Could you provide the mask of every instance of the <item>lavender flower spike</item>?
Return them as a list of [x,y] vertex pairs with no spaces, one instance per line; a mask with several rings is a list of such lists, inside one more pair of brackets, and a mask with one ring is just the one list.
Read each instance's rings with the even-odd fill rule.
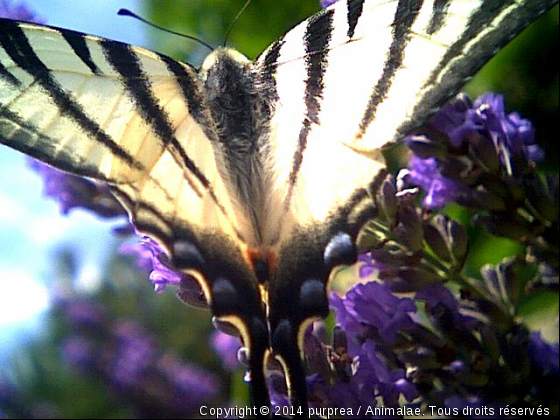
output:
[[183,302],[191,306],[198,307],[206,307],[206,302],[199,285],[195,279],[191,276],[183,273],[176,268],[169,259],[167,255],[157,242],[146,236],[139,244],[125,244],[121,246],[120,251],[122,254],[136,256],[136,265],[144,271],[149,273],[149,278],[153,285],[156,292],[161,293],[169,286],[178,286],[177,295]]
[[121,248],[121,252],[125,254],[135,255],[137,258],[137,264],[140,268],[144,269],[150,273],[150,280],[154,286],[155,291],[159,293],[163,291],[169,285],[180,286],[182,279],[185,275],[174,269],[163,249],[159,245],[158,243],[150,238],[146,237],[139,245],[126,245]]
[[58,202],[61,213],[66,216],[73,208],[80,208],[92,211],[97,215],[103,218],[112,218],[126,215],[126,211],[114,197],[110,192],[108,186],[88,180],[84,178],[68,174],[53,168],[40,162],[30,158],[29,165],[43,178],[44,186],[44,195],[53,199]]
[[424,204],[427,208],[440,209],[444,207],[449,202],[458,200],[461,194],[465,194],[467,189],[461,183],[445,177],[439,171],[438,161],[434,158],[423,159],[413,155],[409,163],[411,170],[408,174],[408,181],[413,183],[419,186],[426,191],[426,195],[424,199]]
[[[428,124],[425,132],[407,137],[405,141],[414,154],[409,163],[409,170],[404,177],[406,183],[419,186],[426,191],[424,206],[433,209],[440,209],[450,202],[456,202],[471,208],[486,207],[493,210],[503,210],[506,205],[502,196],[495,191],[505,190],[514,182],[518,182],[525,175],[534,171],[535,163],[543,158],[543,151],[535,144],[535,132],[532,124],[515,113],[506,114],[504,97],[489,93],[482,96],[472,103],[466,95],[459,95],[440,110]],[[505,183],[503,188],[496,188],[499,182]]]

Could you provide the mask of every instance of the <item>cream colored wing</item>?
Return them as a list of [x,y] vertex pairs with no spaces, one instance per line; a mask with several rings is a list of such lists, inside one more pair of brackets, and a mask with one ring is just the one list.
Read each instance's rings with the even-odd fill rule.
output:
[[[222,275],[228,275],[228,271],[243,272],[248,289],[255,289],[249,269],[244,266],[242,255],[245,219],[236,212],[220,173],[221,149],[214,137],[214,128],[202,103],[199,83],[195,72],[191,67],[140,48],[64,30],[0,19],[0,142],[68,172],[108,182],[125,206],[138,229],[158,239],[182,268],[189,269],[194,267],[204,272],[198,278],[214,275],[203,270],[200,259],[221,261],[229,255],[232,262]],[[201,281],[207,297],[211,295],[211,284]]]
[[271,197],[270,209],[280,209],[283,202],[285,215],[271,218],[267,231],[270,241],[289,236],[293,226],[321,222],[336,214],[337,208],[348,204],[358,189],[366,187],[383,165],[380,153],[381,148],[397,141],[422,123],[449,98],[453,96],[470,77],[508,41],[558,1],[548,0],[342,0],[299,25],[261,55],[254,66],[270,96],[274,98],[269,165],[274,178],[270,181],[277,193]]

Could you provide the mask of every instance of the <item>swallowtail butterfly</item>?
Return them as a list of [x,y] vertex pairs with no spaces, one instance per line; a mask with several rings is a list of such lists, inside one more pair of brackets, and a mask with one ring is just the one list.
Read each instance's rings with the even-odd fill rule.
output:
[[0,142],[62,170],[109,184],[139,231],[159,241],[176,267],[196,278],[215,317],[236,327],[249,351],[252,396],[256,406],[270,405],[265,378],[265,364],[270,355],[282,362],[293,406],[306,407],[307,399],[302,355],[303,335],[311,321],[325,317],[329,310],[326,288],[336,267],[356,261],[355,241],[360,228],[375,213],[368,190],[385,166],[380,149],[395,143],[423,123],[486,62],[513,37],[558,1],[554,0],[341,0],[309,18],[281,37],[252,62],[235,50],[219,48],[208,56],[200,69],[144,49],[68,30],[0,19]]

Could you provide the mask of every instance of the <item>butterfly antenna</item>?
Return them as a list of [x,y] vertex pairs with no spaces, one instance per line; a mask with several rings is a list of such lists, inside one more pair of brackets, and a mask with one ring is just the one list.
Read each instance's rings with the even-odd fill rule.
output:
[[230,25],[226,33],[224,41],[224,46],[227,47],[227,43],[231,34],[232,31],[235,26],[240,18],[244,13],[250,4],[252,0],[247,0],[245,4]]
[[216,50],[212,46],[205,42],[193,36],[188,35],[173,31],[157,25],[141,17],[127,9],[122,8],[118,11],[118,15],[122,16],[126,16],[134,18],[152,27],[157,29],[168,33],[186,38],[197,42],[212,51]]

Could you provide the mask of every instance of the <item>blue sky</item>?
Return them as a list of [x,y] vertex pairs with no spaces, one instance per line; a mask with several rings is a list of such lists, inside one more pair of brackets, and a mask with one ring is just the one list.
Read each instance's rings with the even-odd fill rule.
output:
[[[81,288],[93,287],[99,281],[103,262],[107,257],[105,250],[110,249],[115,242],[110,230],[113,224],[101,221],[86,212],[74,211],[67,217],[61,216],[56,203],[43,197],[41,178],[27,167],[26,160],[22,155],[0,145],[0,356],[23,336],[31,332],[40,330],[40,314],[48,308],[48,297],[45,285],[52,276],[50,261],[55,251],[61,247],[69,247],[77,253],[80,262],[79,277]],[[142,14],[141,0],[48,0],[26,0],[25,3],[42,16],[48,24],[77,30],[126,42],[148,47],[144,25],[132,19],[120,17],[115,14],[121,6]],[[18,4],[20,0],[12,0],[11,4]]]
[[146,26],[133,19],[118,16],[117,11],[121,8],[127,8],[142,15],[142,0],[63,0],[10,0],[14,3],[23,2],[31,7],[45,19],[47,24],[80,31],[142,46],[148,46],[144,30]]

